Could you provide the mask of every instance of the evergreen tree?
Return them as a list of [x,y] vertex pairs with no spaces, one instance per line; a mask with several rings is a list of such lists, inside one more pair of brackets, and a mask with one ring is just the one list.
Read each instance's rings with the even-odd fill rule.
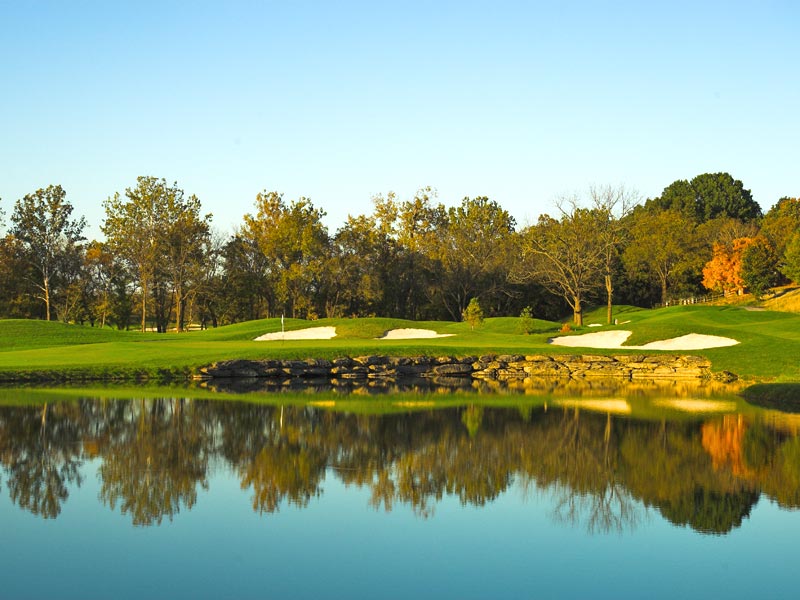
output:
[[483,322],[484,314],[477,298],[472,297],[468,305],[464,310],[462,314],[464,320],[470,324],[470,328],[474,330],[475,327]]

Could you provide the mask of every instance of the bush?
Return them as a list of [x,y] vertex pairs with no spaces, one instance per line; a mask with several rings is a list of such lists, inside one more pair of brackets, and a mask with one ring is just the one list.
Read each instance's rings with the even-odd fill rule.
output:
[[518,325],[518,329],[519,333],[527,335],[533,333],[535,325],[531,306],[526,306],[521,312]]

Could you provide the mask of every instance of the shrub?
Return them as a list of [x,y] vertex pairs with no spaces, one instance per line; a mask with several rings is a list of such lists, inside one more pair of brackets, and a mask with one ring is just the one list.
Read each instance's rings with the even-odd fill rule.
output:
[[527,335],[531,334],[534,330],[535,322],[533,316],[532,310],[530,306],[526,306],[521,312],[518,325],[518,329],[519,333]]
[[482,323],[484,318],[483,311],[477,299],[473,297],[470,301],[468,306],[464,310],[462,314],[463,319],[470,324],[471,329],[474,329],[478,325]]

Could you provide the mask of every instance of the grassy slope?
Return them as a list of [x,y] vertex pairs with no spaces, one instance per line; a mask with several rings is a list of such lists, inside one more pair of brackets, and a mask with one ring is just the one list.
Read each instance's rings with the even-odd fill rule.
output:
[[771,310],[790,312],[800,312],[800,289],[788,288],[781,288],[776,296],[768,299],[762,302],[762,306]]
[[[291,358],[352,356],[380,353],[403,354],[476,354],[503,351],[505,347],[524,353],[530,346],[529,337],[506,333],[517,328],[517,319],[489,319],[483,327],[473,332],[466,324],[442,322],[414,322],[392,319],[350,319],[307,321],[288,319],[286,323],[286,331],[314,326],[336,326],[338,335],[334,340],[309,340],[278,342],[253,342],[253,338],[264,333],[280,331],[280,319],[272,319],[242,323],[209,331],[165,335],[93,330],[89,328],[37,321],[0,320],[0,372],[13,373],[36,371],[58,371],[100,376],[125,376],[137,373],[152,375],[161,371],[181,372],[219,360],[234,358]],[[403,327],[431,328],[441,333],[454,333],[455,337],[424,340],[374,340],[388,330]],[[536,327],[556,331],[558,324],[539,320]]]
[[[337,335],[335,339],[274,342],[252,342],[253,338],[261,334],[280,330],[280,319],[253,321],[202,332],[159,335],[96,329],[37,321],[0,320],[0,372],[61,371],[74,374],[128,376],[137,372],[150,375],[166,371],[178,373],[219,360],[231,358],[328,358],[379,353],[387,354],[476,355],[491,353],[568,353],[619,354],[619,350],[588,350],[559,348],[547,344],[548,338],[557,334],[560,324],[537,320],[535,334],[518,335],[516,318],[492,318],[472,332],[466,323],[436,322],[416,322],[376,318],[372,319],[325,319],[313,322],[290,319],[286,321],[286,331],[313,326],[337,326]],[[739,345],[727,348],[686,352],[710,357],[716,370],[728,370],[745,377],[800,382],[800,315],[769,311],[757,312],[735,307],[684,306],[653,310],[619,307],[614,314],[626,324],[581,329],[578,333],[628,328],[634,332],[629,343],[636,344],[692,333],[700,333],[732,337],[740,341]],[[453,337],[419,340],[375,340],[387,330],[402,327],[429,328],[441,333],[453,333]],[[605,308],[586,314],[586,323],[604,323]]]
[[16,350],[51,347],[55,345],[64,346],[102,343],[103,342],[117,342],[127,339],[132,341],[138,338],[137,333],[71,325],[58,322],[49,322],[36,320],[14,319],[0,320],[0,352]]
[[800,315],[770,311],[752,311],[737,307],[680,306],[650,311],[642,311],[633,317],[630,324],[620,327],[630,329],[634,332],[627,343],[638,344],[693,333],[699,333],[728,337],[738,340],[740,344],[730,347],[704,350],[691,352],[709,357],[716,369],[724,369],[746,377],[778,378],[788,381],[800,381]]

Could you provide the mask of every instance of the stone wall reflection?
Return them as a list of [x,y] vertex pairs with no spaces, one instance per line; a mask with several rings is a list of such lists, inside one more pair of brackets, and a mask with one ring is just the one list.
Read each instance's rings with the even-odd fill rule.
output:
[[369,489],[373,507],[389,511],[399,504],[410,505],[420,516],[430,516],[443,496],[455,496],[465,505],[483,506],[518,485],[529,494],[549,494],[554,500],[554,519],[595,532],[620,531],[635,527],[651,508],[673,523],[709,533],[724,534],[741,525],[763,493],[786,508],[800,508],[800,439],[795,428],[778,419],[732,415],[642,420],[583,410],[574,404],[552,408],[522,404],[517,410],[468,403],[458,408],[381,415],[349,414],[308,406],[270,406],[242,403],[176,399],[94,400],[21,407],[0,407],[0,485],[18,507],[47,519],[58,516],[72,489],[81,484],[81,467],[85,461],[99,460],[100,500],[111,509],[127,514],[136,526],[157,525],[196,505],[200,491],[208,488],[212,469],[225,468],[236,474],[255,511],[267,515],[288,505],[303,507],[324,493],[325,477],[336,477],[345,484]]

